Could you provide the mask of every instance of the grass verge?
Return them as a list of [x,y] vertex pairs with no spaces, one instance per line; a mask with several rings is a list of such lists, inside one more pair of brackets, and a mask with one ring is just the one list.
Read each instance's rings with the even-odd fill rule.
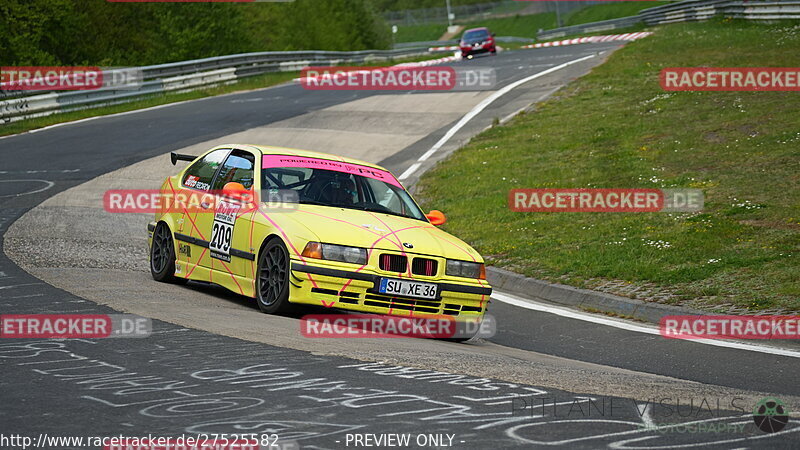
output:
[[[488,19],[461,24],[468,28],[487,26],[499,36],[510,36],[535,38],[539,29],[551,29],[557,27],[556,16],[554,12],[529,15],[516,15],[507,17]],[[589,6],[569,14],[563,25],[568,26],[636,15],[641,10],[670,3],[666,1],[634,1],[632,2],[612,2]],[[399,26],[396,38],[396,42],[409,42],[437,40],[447,29],[447,23],[435,23],[410,26]],[[617,30],[592,34],[613,34]],[[629,32],[627,29],[619,32]],[[584,33],[583,35],[593,35]]]
[[[498,36],[509,36],[534,38],[539,29],[547,29],[556,27],[556,16],[554,12],[530,15],[516,15],[508,17],[488,19],[466,23],[458,23],[467,29],[486,26]],[[437,40],[447,31],[447,23],[438,23],[436,24],[426,24],[410,26],[398,26],[398,32],[396,36],[397,42],[411,42]],[[451,41],[442,41],[455,44],[456,37]]]
[[[535,113],[521,114],[507,125],[487,130],[422,177],[419,188],[425,207],[444,210],[450,219],[445,228],[475,245],[491,264],[537,278],[613,292],[638,298],[716,311],[800,311],[800,93],[794,92],[664,92],[659,85],[658,73],[664,67],[800,66],[800,24],[795,22],[766,25],[728,20],[657,27],[654,36],[627,44],[602,65],[536,107]],[[507,195],[511,188],[557,188],[649,188],[690,187],[703,189],[706,201],[703,213],[514,213],[507,207]]]
[[569,26],[613,19],[637,15],[642,10],[672,3],[668,1],[625,1],[623,2],[614,2],[592,5],[578,10],[570,14],[564,24],[564,26]]
[[428,23],[430,24],[408,25],[398,25],[398,31],[395,36],[395,41],[399,43],[408,42],[434,41],[439,39],[447,30],[447,23]]

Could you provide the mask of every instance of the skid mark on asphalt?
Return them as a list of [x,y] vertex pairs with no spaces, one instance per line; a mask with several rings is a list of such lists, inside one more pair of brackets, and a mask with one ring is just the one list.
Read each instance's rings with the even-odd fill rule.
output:
[[[626,443],[619,438],[657,439],[663,435],[642,427],[642,409],[634,399],[591,396],[445,372],[383,363],[368,363],[342,358],[313,356],[303,352],[272,347],[154,322],[155,332],[149,339],[131,344],[117,340],[19,340],[0,342],[0,362],[8,379],[7,428],[22,432],[75,434],[75,424],[68,420],[35,423],[15,414],[26,402],[15,403],[17,390],[28,385],[26,396],[38,397],[29,390],[45,383],[60,391],[58,396],[47,395],[50,410],[61,415],[65,410],[93,411],[92,434],[117,434],[123,429],[134,435],[145,430],[159,436],[235,433],[277,434],[281,440],[323,446],[342,440],[347,433],[384,433],[452,435],[455,448],[475,448],[544,445],[595,447]],[[679,424],[721,421],[747,425],[741,431],[725,436],[726,442],[762,439],[779,444],[773,435],[753,434],[753,422],[743,423],[741,412],[692,408],[692,418]],[[694,433],[691,444],[715,445],[721,436],[716,433]],[[608,433],[611,425],[622,428]],[[796,425],[783,434],[796,432]]]

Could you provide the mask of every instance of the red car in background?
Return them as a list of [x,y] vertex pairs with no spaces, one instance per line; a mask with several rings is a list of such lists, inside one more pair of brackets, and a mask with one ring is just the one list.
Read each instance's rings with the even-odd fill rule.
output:
[[494,37],[495,35],[489,31],[489,29],[484,27],[466,30],[460,39],[459,46],[463,58],[471,58],[474,54],[487,53],[496,54],[496,46]]

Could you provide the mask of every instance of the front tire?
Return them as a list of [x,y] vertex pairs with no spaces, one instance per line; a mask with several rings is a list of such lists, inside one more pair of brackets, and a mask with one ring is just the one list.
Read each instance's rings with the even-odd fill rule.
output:
[[259,308],[263,313],[272,314],[286,312],[290,309],[289,296],[289,255],[285,245],[279,238],[272,238],[265,245],[259,255],[257,283],[256,288],[256,297]]
[[473,338],[471,337],[467,338],[442,338],[441,340],[449,342],[458,343],[463,343],[471,340]]
[[188,280],[174,276],[176,258],[172,234],[168,226],[163,222],[159,222],[154,231],[152,241],[150,252],[150,263],[151,275],[155,281],[178,284],[185,284]]

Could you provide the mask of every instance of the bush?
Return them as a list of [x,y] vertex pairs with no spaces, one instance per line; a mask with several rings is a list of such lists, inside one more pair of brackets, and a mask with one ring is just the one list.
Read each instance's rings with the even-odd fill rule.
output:
[[357,50],[389,47],[391,39],[387,28],[369,0],[300,0],[290,3],[113,3],[103,0],[4,0],[0,6],[0,65],[144,65],[254,51],[318,49],[323,50]]

